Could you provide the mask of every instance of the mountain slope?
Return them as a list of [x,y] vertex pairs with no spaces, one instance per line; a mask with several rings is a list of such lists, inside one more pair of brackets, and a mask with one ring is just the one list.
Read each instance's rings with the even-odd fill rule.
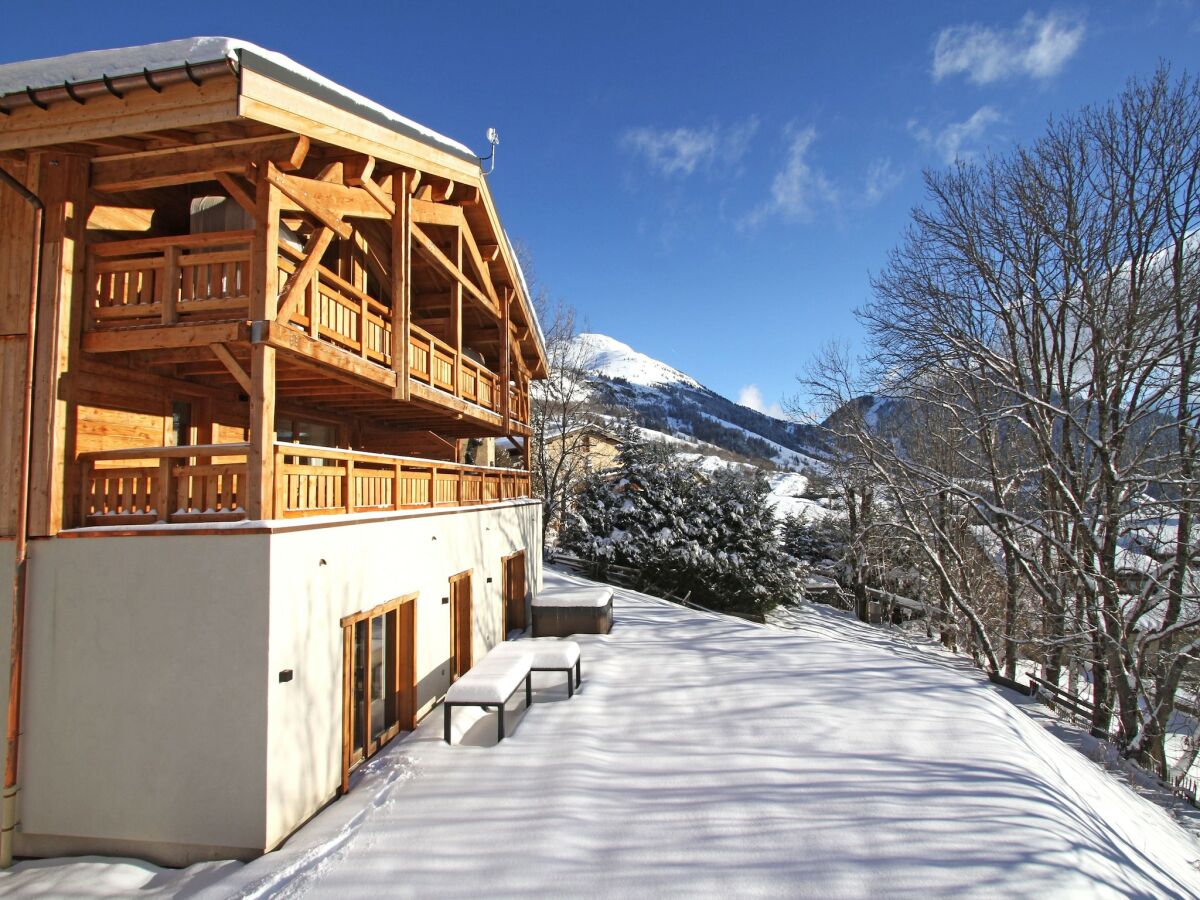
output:
[[686,435],[708,443],[752,462],[802,471],[820,468],[825,451],[819,432],[814,426],[783,421],[736,403],[703,386],[698,380],[617,340],[603,334],[587,333],[575,337],[581,358],[585,359],[596,400],[629,416],[644,427],[670,435]]

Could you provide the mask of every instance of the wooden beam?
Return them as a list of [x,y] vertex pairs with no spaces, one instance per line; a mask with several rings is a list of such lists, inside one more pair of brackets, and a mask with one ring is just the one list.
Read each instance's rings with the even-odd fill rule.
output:
[[195,325],[183,324],[171,326],[144,326],[136,328],[107,331],[88,331],[81,336],[81,347],[85,352],[94,353],[119,352],[200,347],[205,347],[212,343],[244,342],[248,339],[249,331],[246,321]]
[[364,180],[370,180],[376,164],[375,157],[370,155],[358,155],[344,161],[343,175],[345,184],[352,186],[361,186]]
[[[427,258],[434,262],[455,279],[486,307],[492,309],[489,299],[462,271],[460,267],[454,264],[426,234],[420,227],[414,224],[411,230],[411,234],[416,240],[417,246]],[[500,311],[492,310],[497,316]]]
[[344,239],[349,239],[353,231],[352,227],[341,218],[346,214],[336,208],[334,199],[328,194],[326,189],[332,186],[325,183],[281,173],[268,163],[263,177],[274,187],[327,227],[331,229]]
[[[274,513],[275,414],[276,406],[276,349],[260,339],[252,344],[249,401],[250,449],[247,456],[248,475],[247,495],[244,503],[250,520],[271,519]],[[280,191],[273,180],[278,174],[274,164],[268,161],[259,168],[262,174],[256,185],[257,224],[252,250],[251,267],[252,277],[250,310],[252,319],[268,325],[275,319],[278,301],[278,262]]]
[[254,199],[233,173],[218,172],[215,177],[232,199],[240,205],[253,219],[257,213],[257,208]]
[[306,158],[310,148],[310,139],[304,135],[299,135],[292,152],[285,158],[274,159],[277,168],[284,172],[295,172],[301,168]]
[[[461,397],[462,381],[461,377],[463,349],[462,340],[462,315],[464,279],[459,278],[452,287],[452,293],[450,333],[451,343],[455,351],[453,381],[453,392],[456,397]],[[456,232],[457,238],[455,244],[455,267],[461,275],[463,252],[463,246],[462,229]]]
[[319,268],[322,257],[334,237],[333,229],[323,226],[316,229],[310,236],[304,249],[305,258],[288,280],[284,292],[281,297],[276,315],[277,320],[286,323],[302,300],[306,290]]
[[239,384],[248,396],[252,393],[251,378],[224,344],[213,342],[209,346],[213,353]]
[[200,145],[95,159],[92,163],[92,190],[108,192],[123,192],[214,179],[218,172],[244,171],[248,165],[280,160],[287,164],[296,159],[302,146],[307,150],[307,139],[302,136],[290,135],[282,138],[254,139]]
[[510,361],[511,349],[510,309],[512,296],[510,289],[504,288],[501,303],[501,330],[502,338],[501,361],[499,376],[499,386],[502,393],[501,397],[502,427],[505,432],[509,431],[511,420],[510,397],[511,365]]
[[394,174],[392,187],[395,213],[391,223],[391,235],[392,367],[396,375],[396,384],[393,395],[394,399],[406,402],[410,399],[410,382],[411,266],[411,190],[409,182],[420,174],[401,169]]

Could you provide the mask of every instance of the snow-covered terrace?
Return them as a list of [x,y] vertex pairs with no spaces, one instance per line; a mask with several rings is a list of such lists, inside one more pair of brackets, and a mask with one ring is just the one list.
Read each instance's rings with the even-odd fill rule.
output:
[[[612,635],[582,637],[584,689],[569,701],[557,678],[543,676],[531,712],[516,715],[507,740],[496,745],[492,716],[456,712],[454,746],[442,743],[438,714],[368,764],[347,797],[330,806],[278,851],[241,868],[231,864],[175,875],[79,863],[78,881],[59,865],[0,876],[0,886],[31,888],[57,870],[60,888],[98,894],[122,872],[121,892],[133,892],[139,877],[161,891],[176,886],[208,896],[778,896],[799,897],[1194,896],[1200,894],[1199,847],[1168,817],[1044,730],[978,677],[937,652],[920,650],[811,606],[788,616],[791,632],[693,611],[618,589]],[[576,581],[550,572],[548,581]]]

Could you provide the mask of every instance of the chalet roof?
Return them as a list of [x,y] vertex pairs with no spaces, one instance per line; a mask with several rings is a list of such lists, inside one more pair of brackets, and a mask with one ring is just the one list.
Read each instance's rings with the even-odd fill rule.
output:
[[88,51],[54,57],[0,64],[0,97],[35,94],[40,90],[131,76],[136,76],[224,61],[236,68],[244,67],[277,80],[330,104],[470,162],[478,162],[479,157],[467,147],[324,77],[284,55],[235,38],[215,36],[200,36],[131,47]]

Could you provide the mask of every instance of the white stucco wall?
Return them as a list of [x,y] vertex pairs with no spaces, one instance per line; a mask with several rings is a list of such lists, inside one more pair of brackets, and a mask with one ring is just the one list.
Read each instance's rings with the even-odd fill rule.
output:
[[[379,519],[285,525],[274,532],[67,537],[34,542],[29,586],[17,852],[35,855],[92,852],[131,854],[173,864],[273,847],[335,795],[342,780],[342,617],[417,591],[417,669],[420,715],[431,709],[448,687],[449,628],[448,579],[471,568],[474,655],[477,660],[503,636],[502,557],[525,548],[528,586],[540,585],[540,504],[511,502],[477,509],[415,513]],[[0,672],[7,674],[13,543],[0,540]],[[282,669],[293,669],[293,681],[279,682]]]
[[220,536],[163,536],[41,540],[33,543],[28,589],[25,681],[20,764],[20,811],[16,853],[21,854],[23,836],[51,835],[124,841],[244,848],[261,847],[265,834],[265,694],[261,686],[266,677],[268,534],[227,538]]
[[[417,665],[419,715],[428,712],[449,686],[449,606],[441,601],[448,596],[449,576],[472,569],[473,653],[477,660],[503,637],[502,557],[525,548],[528,585],[536,585],[540,576],[540,504],[524,502],[370,522],[350,523],[273,535],[271,545],[269,724],[268,845],[276,843],[333,796],[341,782],[342,640],[341,618],[417,591]],[[292,668],[294,680],[280,684],[278,672]]]

